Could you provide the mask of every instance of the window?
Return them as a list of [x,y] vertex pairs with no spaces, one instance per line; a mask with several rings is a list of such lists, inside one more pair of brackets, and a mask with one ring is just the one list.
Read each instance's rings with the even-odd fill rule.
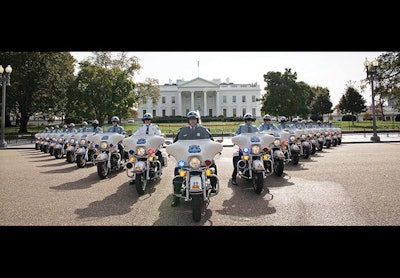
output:
[[256,109],[254,108],[252,108],[252,114],[254,118],[256,115]]
[[252,98],[252,102],[256,102],[256,96],[253,95]]
[[245,115],[246,113],[246,108],[243,108],[242,111],[242,115]]
[[223,96],[223,103],[226,103],[227,101],[227,97],[225,96]]
[[245,103],[246,101],[246,96],[242,96],[242,102]]
[[162,116],[165,117],[166,115],[166,110],[164,108],[162,111]]
[[153,116],[153,117],[158,116],[156,114],[156,110],[153,110],[153,114],[152,112]]
[[236,108],[233,108],[233,117],[237,117],[237,115]]
[[165,104],[166,103],[166,99],[164,95],[162,98],[162,104]]
[[236,103],[236,96],[232,96],[232,102],[235,103]]
[[175,109],[172,109],[172,116],[175,116]]
[[226,117],[227,117],[227,111],[225,107],[223,110],[223,116]]
[[174,104],[175,104],[175,96],[172,96],[171,99],[171,103]]
[[208,116],[212,117],[213,116],[212,113],[212,109],[209,109],[209,115]]

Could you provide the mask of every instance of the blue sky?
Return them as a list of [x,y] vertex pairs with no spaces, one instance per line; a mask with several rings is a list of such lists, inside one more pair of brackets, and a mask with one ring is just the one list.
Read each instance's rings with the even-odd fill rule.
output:
[[[366,72],[363,64],[366,58],[371,61],[385,52],[273,52],[220,52],[127,52],[129,56],[135,56],[139,58],[139,62],[142,68],[134,80],[140,82],[149,77],[158,79],[160,84],[168,83],[171,78],[172,83],[179,79],[190,80],[199,77],[209,80],[216,78],[224,82],[229,78],[229,82],[238,83],[258,83],[263,93],[266,84],[263,80],[263,75],[270,71],[283,72],[288,68],[297,73],[297,81],[303,81],[311,86],[328,87],[331,99],[334,106],[338,103],[345,90],[348,81],[352,81],[369,104],[371,103],[371,91],[368,86],[365,92],[360,91],[359,85],[361,80],[366,78]],[[79,61],[91,56],[93,52],[70,52]]]

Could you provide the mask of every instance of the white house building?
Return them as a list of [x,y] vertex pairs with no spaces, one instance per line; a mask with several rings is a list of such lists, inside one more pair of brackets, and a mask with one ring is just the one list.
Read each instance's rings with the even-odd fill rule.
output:
[[199,111],[201,116],[211,116],[240,117],[247,113],[251,113],[254,117],[260,117],[260,105],[261,91],[260,87],[257,83],[241,84],[236,84],[229,82],[229,79],[221,83],[221,79],[206,80],[199,77],[189,81],[177,80],[175,84],[171,82],[168,84],[160,85],[160,97],[157,104],[153,104],[150,98],[138,107],[138,117],[142,118],[145,113],[150,112],[154,117],[159,116],[185,116],[190,111]]

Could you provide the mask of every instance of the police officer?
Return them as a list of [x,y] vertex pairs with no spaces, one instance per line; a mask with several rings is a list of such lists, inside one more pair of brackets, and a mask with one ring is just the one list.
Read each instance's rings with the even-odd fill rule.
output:
[[92,126],[92,130],[90,131],[97,133],[103,133],[103,129],[99,126],[99,122],[96,118],[94,121],[93,119]]
[[[187,115],[188,125],[180,128],[176,136],[173,141],[174,142],[181,140],[189,140],[206,139],[215,140],[209,130],[200,124],[199,123],[199,117],[196,111],[190,111]],[[173,180],[174,192],[175,194],[179,194],[181,191],[181,186],[184,178],[180,177],[175,177]],[[174,195],[173,196],[173,200],[171,206],[176,207],[180,202],[180,198]],[[215,192],[216,180],[217,179],[211,178],[212,191],[210,192]],[[217,168],[214,162],[212,166],[215,170],[215,174],[217,174]],[[178,175],[178,167],[176,167],[174,172],[176,176]]]
[[283,115],[280,119],[280,125],[279,123],[278,128],[282,130],[287,128],[291,128],[290,127],[287,123],[287,118],[284,116]]
[[[135,135],[161,135],[161,132],[158,126],[158,125],[152,123],[153,117],[151,113],[145,113],[142,118],[143,124],[132,134]],[[158,148],[156,155],[162,166],[164,166],[165,165],[163,157],[161,152]],[[135,180],[131,180],[130,183],[131,185],[135,183]],[[126,159],[128,159],[127,154],[126,152],[125,160]]]
[[92,130],[86,126],[89,124],[85,121],[84,120],[81,124],[81,128],[77,131],[80,132],[88,132]]
[[67,133],[76,133],[77,131],[75,128],[75,124],[74,123],[70,123],[69,125],[69,129],[68,127]]
[[260,125],[258,129],[260,130],[258,131],[269,130],[277,130],[277,129],[271,122],[271,116],[268,114],[266,114],[263,118],[264,123]]
[[212,135],[207,128],[199,124],[199,117],[196,111],[191,111],[187,114],[188,124],[188,125],[181,128],[179,130],[176,136],[173,141],[174,142],[178,141],[179,140],[188,140],[205,139],[209,138],[212,140],[214,140]]
[[[252,123],[256,120],[255,119],[250,113],[246,113],[244,116],[244,124],[241,124],[238,128],[235,133],[235,135],[238,135],[242,133],[254,133],[259,131],[258,128]],[[232,160],[233,164],[233,169],[231,182],[233,185],[237,185],[236,177],[237,175],[237,164],[242,154],[241,150],[239,150],[239,154],[234,156]]]
[[113,116],[111,119],[112,126],[108,128],[107,132],[115,132],[121,134],[125,134],[125,132],[123,127],[119,125],[119,121],[120,121],[118,117],[117,116]]
[[146,135],[144,134],[153,135],[161,135],[161,132],[158,126],[157,125],[152,123],[153,117],[151,113],[145,113],[142,118],[143,124],[135,131],[133,135]]
[[[112,132],[121,134],[125,134],[125,131],[123,127],[119,125],[119,121],[120,121],[118,117],[116,116],[114,116],[111,118],[112,126],[108,128],[107,132]],[[122,158],[125,159],[126,155],[124,153],[123,147],[120,142],[118,145],[119,152]]]

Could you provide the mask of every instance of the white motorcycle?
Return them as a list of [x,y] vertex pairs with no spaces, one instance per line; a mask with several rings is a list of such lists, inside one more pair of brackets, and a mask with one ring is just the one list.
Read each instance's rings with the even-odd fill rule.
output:
[[255,192],[260,195],[264,188],[264,180],[268,177],[267,169],[265,169],[264,162],[268,161],[272,164],[272,158],[270,154],[269,146],[274,143],[275,138],[273,135],[264,133],[243,133],[232,137],[232,143],[238,146],[240,151],[235,153],[234,156],[240,156],[240,158],[236,165],[239,177],[246,180],[251,180]]
[[77,143],[77,147],[75,151],[75,157],[76,163],[78,168],[83,168],[85,167],[87,163],[94,163],[94,157],[95,145],[92,139],[93,136],[96,135],[94,132],[82,132]]
[[96,150],[94,162],[97,167],[97,172],[100,178],[103,179],[107,177],[112,170],[119,170],[123,168],[125,163],[119,151],[118,145],[120,144],[125,137],[124,135],[118,133],[114,133],[106,132],[107,133],[97,134],[100,136],[94,138],[96,146]]
[[216,156],[221,154],[223,146],[220,142],[213,141],[209,139],[199,139],[197,140],[180,140],[167,146],[165,151],[175,158],[177,163],[175,170],[175,174],[173,184],[173,188],[174,196],[185,200],[185,202],[191,202],[193,220],[197,222],[200,221],[203,212],[212,197],[218,194],[219,190],[219,182],[214,165]]
[[164,163],[164,166],[167,166],[167,156],[157,157],[156,152],[161,149],[165,141],[164,137],[156,135],[133,135],[123,140],[124,151],[128,154],[126,165],[126,173],[129,178],[131,178],[135,185],[137,193],[140,195],[144,194],[148,182],[160,177],[162,173],[162,166],[161,159]]

